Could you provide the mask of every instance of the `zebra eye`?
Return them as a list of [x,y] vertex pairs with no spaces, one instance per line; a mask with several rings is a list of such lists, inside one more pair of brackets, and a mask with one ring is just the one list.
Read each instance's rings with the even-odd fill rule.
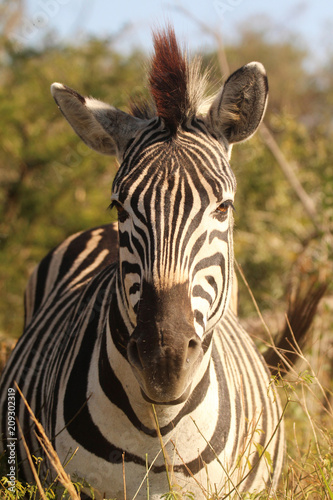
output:
[[229,207],[231,207],[234,211],[235,209],[233,205],[233,202],[230,200],[226,200],[226,201],[220,204],[217,208],[217,212],[222,214],[226,214],[227,212]]
[[124,210],[123,206],[117,201],[113,200],[111,204],[111,208],[116,208],[116,209],[118,213],[118,214],[123,212]]
[[115,207],[118,213],[118,219],[120,222],[124,222],[127,219],[128,215],[128,214],[124,208],[118,201],[114,200],[113,200],[110,206],[111,209]]

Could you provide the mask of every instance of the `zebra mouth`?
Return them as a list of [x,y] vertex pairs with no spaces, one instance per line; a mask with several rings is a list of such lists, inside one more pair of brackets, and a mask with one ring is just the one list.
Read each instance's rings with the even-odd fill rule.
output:
[[140,388],[143,398],[149,403],[156,405],[175,405],[180,404],[186,401],[188,398],[190,394],[191,390],[191,383],[187,388],[181,396],[175,399],[168,401],[159,401],[151,399],[144,391]]

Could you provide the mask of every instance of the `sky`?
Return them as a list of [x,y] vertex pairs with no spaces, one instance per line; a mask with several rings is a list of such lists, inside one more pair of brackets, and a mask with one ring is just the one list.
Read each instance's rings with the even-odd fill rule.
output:
[[52,30],[57,41],[61,42],[74,41],[78,42],[88,35],[106,37],[110,36],[116,39],[119,50],[128,51],[135,47],[151,51],[151,27],[165,25],[168,20],[174,25],[178,37],[185,42],[189,49],[195,51],[214,46],[212,36],[205,34],[199,23],[203,23],[211,28],[219,29],[226,42],[237,39],[240,24],[250,23],[254,26],[270,26],[270,35],[276,39],[287,38],[292,32],[307,49],[313,49],[314,57],[320,57],[322,52],[331,44],[333,36],[333,0],[165,0],[24,0],[25,11],[22,24],[14,29],[11,36],[22,44],[37,44]]

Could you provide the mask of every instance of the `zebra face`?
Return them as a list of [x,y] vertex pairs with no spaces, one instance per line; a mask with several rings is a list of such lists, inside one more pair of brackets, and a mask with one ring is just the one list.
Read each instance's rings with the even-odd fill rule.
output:
[[126,311],[130,325],[131,334],[127,350],[129,360],[147,398],[156,402],[178,401],[186,396],[196,369],[210,343],[202,344],[204,338],[224,313],[231,293],[233,260],[232,236],[233,220],[232,209],[236,184],[222,145],[208,134],[203,125],[198,122],[190,129],[179,132],[176,139],[172,139],[161,130],[162,138],[156,139],[156,126],[154,142],[148,141],[142,152],[142,142],[147,133],[130,147],[114,181],[112,199],[118,211],[119,227],[119,280],[121,284],[121,303],[126,305]]
[[172,31],[155,37],[155,50],[149,77],[151,101],[133,106],[130,115],[94,99],[84,97],[61,84],[53,84],[52,93],[61,110],[78,135],[92,148],[104,154],[116,155],[121,165],[114,181],[112,199],[119,213],[119,262],[117,278],[117,305],[125,327],[120,338],[128,340],[126,355],[146,399],[163,404],[183,401],[188,395],[196,373],[208,366],[210,346],[210,332],[226,311],[231,290],[233,263],[232,236],[233,219],[232,209],[236,183],[228,162],[233,144],[245,140],[256,132],[266,108],[268,88],[265,70],[260,63],[251,63],[232,73],[204,113],[204,92],[207,75],[201,75],[198,63],[190,64],[181,52]]

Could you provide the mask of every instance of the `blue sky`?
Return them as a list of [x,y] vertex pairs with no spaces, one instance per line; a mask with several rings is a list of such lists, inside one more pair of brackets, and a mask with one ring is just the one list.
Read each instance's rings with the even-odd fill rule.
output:
[[88,0],[26,0],[22,26],[15,29],[12,36],[22,43],[37,44],[52,29],[56,34],[57,41],[79,41],[88,34],[98,36],[116,36],[119,50],[130,50],[133,46],[151,50],[151,27],[164,24],[169,19],[174,25],[179,38],[185,40],[190,50],[199,50],[213,45],[212,38],[204,34],[196,22],[191,20],[179,10],[185,8],[197,19],[211,27],[219,28],[226,41],[237,38],[240,24],[247,22],[258,25],[268,16],[272,21],[271,31],[273,38],[286,38],[292,31],[299,39],[299,43],[314,49],[313,53],[318,55],[328,47],[333,37],[333,0],[270,0],[109,0]]

